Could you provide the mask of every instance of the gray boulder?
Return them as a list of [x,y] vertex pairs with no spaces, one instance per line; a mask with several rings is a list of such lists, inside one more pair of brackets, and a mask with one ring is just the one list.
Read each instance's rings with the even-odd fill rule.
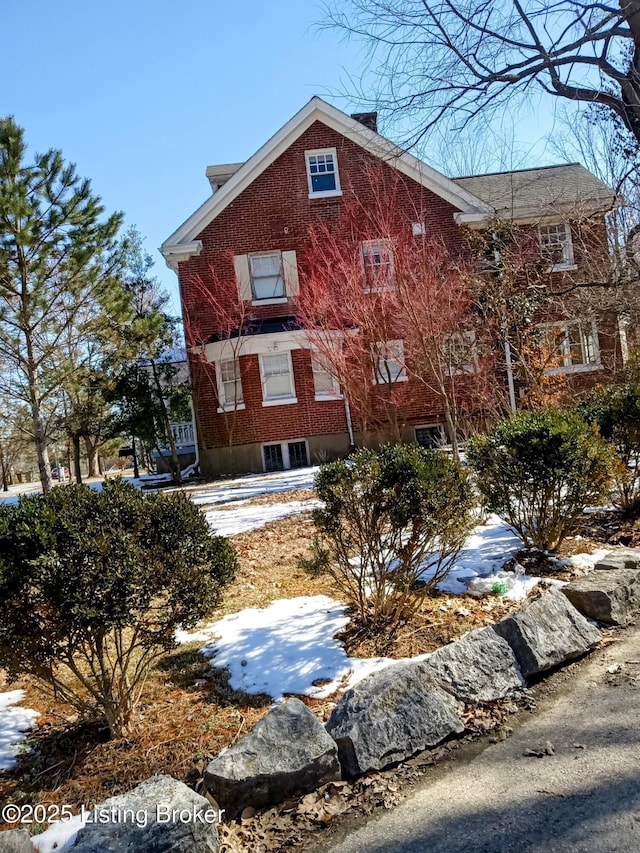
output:
[[336,745],[319,721],[300,700],[292,698],[277,706],[256,724],[249,733],[210,762],[205,773],[205,787],[231,818],[239,815],[247,806],[260,807],[276,804],[288,798],[308,793],[328,782],[339,780],[341,776]]
[[603,623],[620,625],[625,624],[634,616],[640,605],[640,573],[631,569],[611,569],[604,571],[600,570],[592,572],[588,575],[563,587],[562,591],[574,607],[586,617]]
[[439,649],[431,655],[427,661],[428,668],[435,681],[445,690],[460,700],[469,704],[494,701],[525,687],[525,683],[511,646],[490,627],[474,630],[459,640]]
[[88,813],[96,818],[80,829],[72,847],[73,853],[131,853],[136,850],[151,853],[218,853],[219,841],[216,825],[219,815],[207,800],[170,776],[158,774],[125,794],[108,799]]
[[602,571],[624,569],[636,569],[640,567],[640,549],[620,549],[622,550],[609,552],[600,560],[595,564],[594,569]]
[[0,832],[0,853],[34,853],[34,849],[29,832],[23,829],[17,829]]
[[559,590],[551,588],[539,597],[526,602],[520,610],[508,616],[491,628],[507,641],[513,650],[523,675],[527,678],[588,652],[601,640],[601,633],[582,616]]
[[456,714],[457,702],[433,681],[427,662],[395,664],[367,677],[346,692],[333,711],[326,727],[337,743],[342,766],[347,774],[354,776],[372,769],[380,769],[408,758],[418,752],[436,745],[449,736],[463,731],[464,726]]

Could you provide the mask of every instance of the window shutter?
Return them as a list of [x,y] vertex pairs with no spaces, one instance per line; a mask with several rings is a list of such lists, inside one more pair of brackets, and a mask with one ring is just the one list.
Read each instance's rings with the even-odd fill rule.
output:
[[290,298],[296,298],[299,292],[299,283],[296,253],[295,251],[283,251],[282,256],[283,272],[285,281],[287,296]]
[[251,277],[250,274],[249,259],[247,255],[234,256],[234,263],[238,294],[241,301],[252,301]]

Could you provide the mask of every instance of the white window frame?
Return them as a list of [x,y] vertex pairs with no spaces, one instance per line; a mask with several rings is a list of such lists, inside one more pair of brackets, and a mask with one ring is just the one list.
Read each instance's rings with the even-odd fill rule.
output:
[[548,229],[564,227],[565,239],[562,243],[563,258],[562,262],[554,264],[550,267],[550,271],[564,271],[577,269],[575,262],[572,237],[570,224],[566,222],[551,222],[549,223],[541,223],[538,227],[539,242],[541,250],[543,254],[548,245],[544,241],[543,232]]
[[447,363],[445,365],[445,374],[451,377],[471,374],[475,374],[478,370],[478,362],[475,331],[457,331],[444,336],[443,342],[443,346],[447,346],[447,341],[456,338],[462,341],[466,341],[468,348],[471,361],[457,366]]
[[[308,187],[309,198],[312,199],[334,197],[342,195],[339,172],[337,153],[336,148],[325,148],[321,149],[314,149],[305,151],[305,159]],[[334,166],[335,188],[331,190],[314,191],[313,187],[310,158],[321,155],[332,155]]]
[[[373,366],[374,384],[393,384],[408,381],[408,377],[404,361],[404,344],[402,339],[396,339],[385,341],[372,343],[370,348]],[[391,382],[388,381],[388,377],[381,373],[380,366],[390,364],[395,364],[399,369],[395,377],[391,376]],[[396,350],[395,354],[392,350]]]
[[[563,352],[559,355],[563,356],[564,364],[556,367],[545,368],[544,373],[550,375],[570,373],[591,372],[602,368],[598,331],[594,320],[577,319],[573,321],[562,321],[544,325],[543,328],[551,331],[555,329],[564,331]],[[587,363],[575,364],[571,361],[571,352],[569,332],[569,326],[577,326],[581,329],[586,326],[590,327],[592,336],[593,349],[595,360]],[[584,356],[585,351],[581,332],[581,348]]]
[[[278,250],[268,252],[250,253],[248,256],[249,272],[251,288],[251,298],[252,304],[259,305],[279,304],[288,302],[287,289],[287,285],[283,265],[282,252]],[[261,298],[256,295],[254,284],[255,278],[252,264],[253,260],[267,257],[278,257],[280,268],[280,278],[282,282],[282,288],[283,292],[282,296],[276,296]]]
[[[314,383],[314,393],[316,401],[337,400],[342,399],[339,382],[323,364],[323,359],[320,353],[312,351],[311,356],[312,372]],[[327,392],[318,389],[318,385],[316,379],[316,374],[322,374],[330,378],[332,390]]]
[[[278,351],[271,353],[263,353],[259,354],[259,364],[261,381],[262,397],[262,407],[294,404],[298,402],[296,395],[292,360],[290,351]],[[290,393],[288,396],[276,397],[270,397],[266,396],[266,388],[265,365],[264,360],[275,356],[282,357],[286,357],[288,361],[290,382]],[[267,442],[270,443],[278,443],[276,442]]]
[[[365,292],[378,292],[395,289],[395,272],[393,251],[389,240],[382,239],[363,241],[360,245],[360,251],[363,274],[363,288]],[[383,283],[377,285],[371,285],[367,280],[367,256],[375,254],[382,255],[385,250],[388,254],[387,265],[387,279],[385,284],[382,275],[381,277]],[[382,267],[382,263],[374,266],[378,266]]]
[[306,448],[307,464],[309,465],[311,460],[307,438],[296,438],[294,439],[288,439],[284,441],[269,441],[261,443],[261,452],[263,468],[263,471],[267,472],[265,453],[265,447],[276,445],[280,445],[282,453],[283,463],[283,470],[291,470],[289,451],[288,445],[291,443],[304,443]]
[[443,423],[436,422],[432,423],[420,424],[414,427],[414,439],[416,444],[420,447],[425,447],[420,445],[417,439],[417,431],[421,429],[438,429],[441,435],[441,439],[440,447],[446,447],[448,442],[445,427]]
[[[232,357],[230,358],[224,358],[215,363],[219,402],[218,413],[233,411],[239,411],[245,409],[244,396],[244,390],[242,384],[240,361],[238,357]],[[226,397],[222,375],[222,363],[234,362],[236,367],[237,377],[236,382],[240,384],[240,389],[242,396],[242,401],[228,400]]]

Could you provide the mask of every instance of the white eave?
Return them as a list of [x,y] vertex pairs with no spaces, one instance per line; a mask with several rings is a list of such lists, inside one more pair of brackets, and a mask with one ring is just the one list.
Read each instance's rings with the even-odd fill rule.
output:
[[160,250],[170,266],[169,255],[175,261],[179,248],[186,244],[193,246],[195,239],[203,229],[246,189],[264,170],[289,148],[292,143],[316,121],[320,121],[452,204],[466,214],[482,214],[485,219],[491,217],[493,210],[488,204],[470,193],[442,174],[316,96],[314,97],[211,196],[161,245]]
[[179,263],[187,260],[192,257],[197,256],[201,253],[203,246],[202,241],[197,240],[188,243],[172,244],[168,241],[164,243],[160,250],[164,256],[167,266],[177,272]]
[[[603,211],[603,203],[601,199],[590,199],[577,202],[557,202],[532,206],[513,207],[509,209],[496,208],[490,214],[458,212],[454,213],[454,219],[457,225],[468,225],[471,229],[480,228],[493,218],[507,220],[517,225],[534,224],[543,221],[562,221],[583,219]],[[610,202],[605,209],[612,209],[614,205]]]

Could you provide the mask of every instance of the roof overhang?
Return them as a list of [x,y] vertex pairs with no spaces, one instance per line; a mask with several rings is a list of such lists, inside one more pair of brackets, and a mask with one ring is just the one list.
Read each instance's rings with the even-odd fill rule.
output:
[[161,251],[165,259],[167,266],[177,272],[179,263],[187,260],[192,257],[200,255],[203,247],[202,241],[197,240],[192,242],[177,244],[163,244]]

